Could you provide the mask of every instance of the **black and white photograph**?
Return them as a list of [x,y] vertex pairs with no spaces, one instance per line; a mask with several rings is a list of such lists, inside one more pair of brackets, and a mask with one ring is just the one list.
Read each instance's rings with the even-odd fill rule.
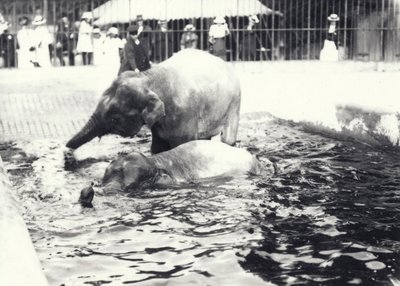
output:
[[375,285],[400,286],[400,0],[0,0],[0,286],[104,286],[108,285],[171,286]]

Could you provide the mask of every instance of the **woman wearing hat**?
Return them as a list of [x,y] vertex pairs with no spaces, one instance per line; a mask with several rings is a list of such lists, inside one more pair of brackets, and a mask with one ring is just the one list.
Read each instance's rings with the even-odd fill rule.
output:
[[119,37],[119,32],[118,28],[114,27],[110,27],[108,31],[107,32],[106,37],[104,41],[104,57],[105,63],[109,69],[110,69],[113,74],[117,74],[118,70],[120,67],[120,51],[123,49],[123,45],[122,41]]
[[338,61],[339,59],[339,54],[337,44],[337,40],[336,27],[337,23],[340,19],[338,15],[336,14],[331,14],[327,19],[329,22],[329,27],[326,39],[325,39],[323,47],[320,54],[320,60],[323,61]]
[[210,27],[208,40],[210,45],[210,52],[216,56],[220,57],[221,59],[226,60],[226,46],[225,37],[229,35],[230,32],[226,23],[225,19],[221,16],[217,16],[213,21],[213,23]]
[[28,27],[29,23],[29,18],[25,16],[21,16],[18,21],[21,28],[17,33],[17,43],[18,51],[17,49],[18,68],[30,68],[34,67],[33,63],[34,55],[34,41],[33,30]]
[[46,20],[42,15],[37,15],[32,22],[32,24],[34,27],[34,45],[35,51],[34,49],[35,57],[34,62],[35,66],[44,67],[49,67],[51,66],[49,45],[52,43],[52,39],[46,25]]
[[194,25],[192,24],[187,24],[184,28],[184,32],[181,39],[180,46],[181,50],[191,48],[195,49],[197,48],[198,36],[194,33],[195,29]]
[[93,28],[91,22],[93,18],[92,13],[90,12],[84,12],[82,15],[80,24],[79,28],[79,32],[77,46],[76,51],[82,54],[82,60],[84,65],[88,65],[92,64],[93,52],[93,43],[92,34]]
[[97,66],[103,66],[105,63],[105,47],[106,33],[101,30],[100,28],[96,27],[95,26],[92,33],[93,41],[93,64]]

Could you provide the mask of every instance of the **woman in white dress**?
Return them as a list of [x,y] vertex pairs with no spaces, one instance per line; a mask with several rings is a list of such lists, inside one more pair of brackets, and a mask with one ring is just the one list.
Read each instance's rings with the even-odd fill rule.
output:
[[21,29],[17,33],[17,40],[18,46],[17,44],[18,49],[17,50],[18,68],[34,68],[33,62],[34,58],[34,43],[33,30],[28,27],[29,21],[29,17],[24,16],[19,19],[19,24],[21,25]]
[[82,54],[82,60],[84,65],[90,65],[92,64],[93,56],[93,40],[92,36],[93,28],[91,22],[93,18],[92,13],[90,12],[84,12],[82,15],[80,24],[79,28],[79,32],[77,46],[77,52]]
[[329,22],[329,27],[328,31],[327,36],[324,42],[324,45],[320,53],[320,60],[323,61],[327,61],[331,62],[338,61],[339,59],[339,55],[337,43],[337,38],[336,27],[337,23],[340,19],[338,15],[336,14],[332,14],[327,18]]
[[35,27],[33,35],[34,35],[34,42],[35,52],[34,50],[36,56],[34,62],[40,67],[49,67],[51,66],[49,45],[52,43],[52,39],[48,29],[46,25],[46,19],[40,15],[36,15],[32,24]]
[[104,42],[104,52],[105,62],[107,66],[113,74],[117,75],[120,67],[120,53],[124,46],[122,40],[118,37],[119,33],[118,28],[114,27],[112,27],[107,31],[107,35],[106,38]]

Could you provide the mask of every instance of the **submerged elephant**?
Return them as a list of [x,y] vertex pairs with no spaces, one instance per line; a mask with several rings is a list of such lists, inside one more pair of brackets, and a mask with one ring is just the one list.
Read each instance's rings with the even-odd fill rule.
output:
[[121,157],[111,162],[105,172],[102,183],[106,190],[128,190],[142,185],[163,184],[174,184],[188,182],[194,182],[197,180],[220,176],[230,176],[243,175],[249,173],[257,175],[265,175],[274,173],[274,168],[272,163],[268,160],[262,163],[259,161],[246,150],[228,145],[217,141],[199,140],[185,143],[173,149],[147,157],[140,153],[135,153]]
[[238,128],[241,94],[239,81],[228,64],[220,59],[203,51],[187,49],[180,52],[169,59],[143,73],[126,72],[120,75],[103,94],[94,113],[84,127],[67,143],[67,147],[75,149],[96,137],[111,133],[126,137],[135,136],[145,123],[151,130],[152,134],[151,152],[156,153],[171,149],[183,143],[198,139],[208,139],[221,133],[221,141],[231,145],[235,144]]

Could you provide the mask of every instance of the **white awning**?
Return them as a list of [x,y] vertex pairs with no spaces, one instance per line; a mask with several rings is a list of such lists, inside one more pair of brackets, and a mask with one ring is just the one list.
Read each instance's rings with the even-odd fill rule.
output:
[[94,17],[99,19],[96,22],[100,25],[115,23],[126,23],[135,20],[137,15],[142,15],[144,19],[184,19],[206,17],[204,18],[214,17],[219,15],[224,16],[247,16],[255,14],[268,14],[273,11],[257,0],[110,0],[93,10]]

